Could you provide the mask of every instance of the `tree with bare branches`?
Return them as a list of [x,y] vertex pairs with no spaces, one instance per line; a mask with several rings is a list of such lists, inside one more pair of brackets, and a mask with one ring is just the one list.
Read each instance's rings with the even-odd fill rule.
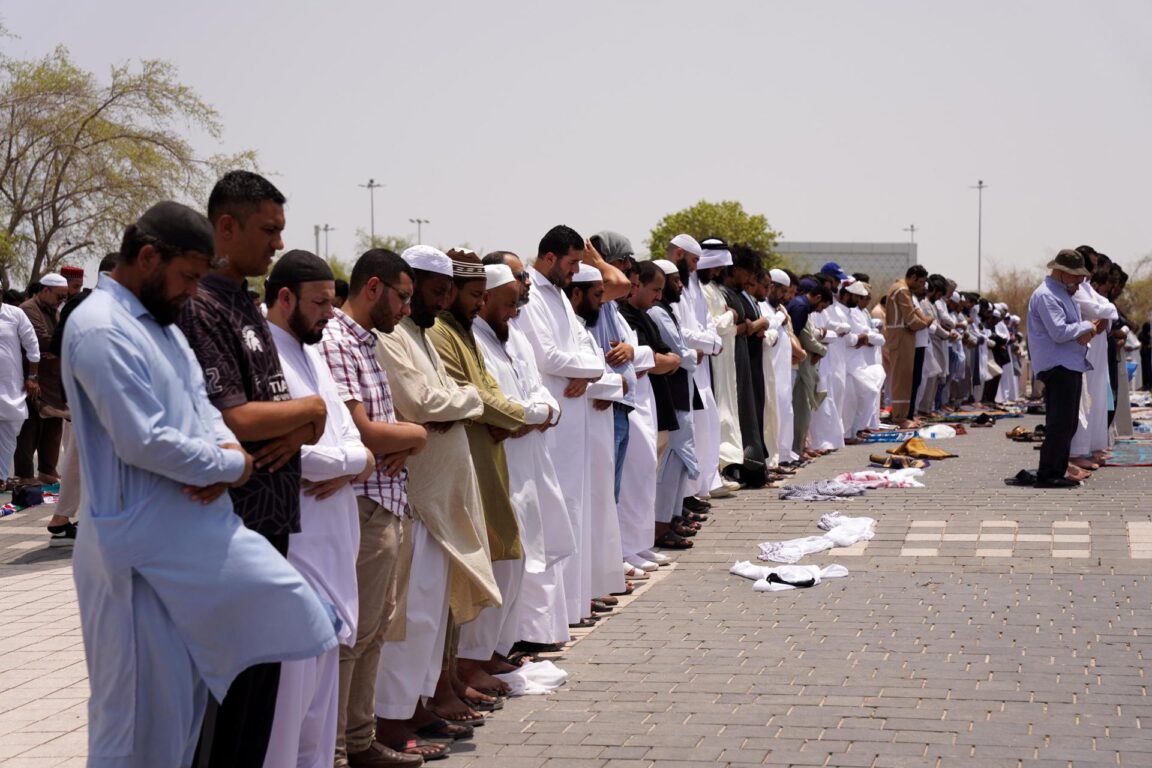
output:
[[223,169],[255,166],[254,152],[200,158],[184,134],[192,130],[218,141],[223,130],[217,112],[188,87],[179,83],[174,65],[155,59],[114,67],[106,83],[75,65],[61,46],[41,59],[28,61],[0,58],[0,285],[6,290],[16,279],[33,279],[89,252],[115,250],[124,227],[150,205],[162,199],[201,200],[208,185]]

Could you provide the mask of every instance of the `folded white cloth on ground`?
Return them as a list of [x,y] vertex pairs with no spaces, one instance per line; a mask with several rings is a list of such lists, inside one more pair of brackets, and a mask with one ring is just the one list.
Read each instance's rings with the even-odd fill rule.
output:
[[550,661],[544,661],[526,663],[515,671],[494,676],[511,686],[509,696],[534,695],[542,695],[547,694],[564,684],[567,680],[569,675]]
[[849,572],[843,565],[833,564],[823,567],[812,565],[789,565],[773,567],[755,565],[747,561],[737,561],[729,572],[755,581],[754,590],[768,592],[783,591],[814,586],[825,579],[846,577]]
[[865,471],[844,473],[834,478],[838,482],[851,485],[857,485],[867,489],[888,488],[920,488],[926,486],[914,478],[924,475],[924,470],[916,468],[881,471]]
[[944,424],[937,424],[924,427],[919,430],[918,436],[925,439],[946,439],[953,438],[957,436],[956,430],[951,426]]
[[875,520],[868,517],[853,517],[843,516],[838,513],[830,513],[822,517],[819,524],[821,528],[828,524],[825,535],[808,537],[779,542],[766,542],[759,545],[760,551],[757,559],[791,564],[797,562],[806,555],[837,547],[850,546],[862,540],[870,540],[874,535]]

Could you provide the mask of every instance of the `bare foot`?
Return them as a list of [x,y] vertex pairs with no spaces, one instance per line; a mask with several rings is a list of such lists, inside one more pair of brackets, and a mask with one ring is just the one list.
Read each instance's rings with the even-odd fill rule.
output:
[[469,686],[484,693],[491,695],[504,695],[510,692],[511,688],[508,684],[494,677],[484,670],[484,662],[469,659],[457,658],[457,670],[460,678]]
[[469,707],[455,689],[455,675],[451,675],[451,681],[448,675],[442,673],[437,683],[435,694],[428,702],[428,708],[438,716],[451,722],[478,718],[482,714]]
[[482,664],[484,671],[493,675],[510,673],[518,670],[520,668],[511,664],[494,654],[489,661]]

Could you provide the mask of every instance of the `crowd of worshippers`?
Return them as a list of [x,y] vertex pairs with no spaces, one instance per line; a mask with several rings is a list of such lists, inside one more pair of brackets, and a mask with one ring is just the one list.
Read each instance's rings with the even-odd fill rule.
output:
[[[285,198],[267,179],[234,170],[217,181],[204,214],[174,202],[157,203],[126,229],[120,251],[102,264],[95,290],[80,292],[76,274],[44,277],[31,297],[4,316],[28,379],[5,389],[5,424],[15,422],[17,474],[61,483],[61,502],[49,529],[75,545],[74,568],[90,679],[89,748],[93,764],[209,766],[410,766],[448,755],[452,742],[471,736],[510,691],[506,676],[592,624],[692,539],[710,513],[710,499],[783,480],[805,462],[880,430],[975,402],[1017,399],[1022,351],[1015,315],[917,266],[877,298],[866,274],[848,275],[832,262],[812,276],[765,268],[767,253],[685,233],[652,246],[666,258],[638,259],[628,238],[607,230],[586,238],[566,225],[553,227],[528,254],[414,246],[399,254],[375,247],[359,257],[341,294],[328,262],[306,250],[284,250]],[[56,468],[64,414],[71,424],[61,471]],[[265,277],[263,296],[254,298],[247,281]]]

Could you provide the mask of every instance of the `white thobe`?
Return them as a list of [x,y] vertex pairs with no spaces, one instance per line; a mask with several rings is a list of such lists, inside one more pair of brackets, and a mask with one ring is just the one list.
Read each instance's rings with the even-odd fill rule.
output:
[[8,478],[19,432],[28,414],[23,369],[23,359],[36,364],[40,359],[39,343],[33,326],[26,313],[17,306],[0,303],[0,478]]
[[776,378],[775,351],[780,344],[787,341],[786,334],[781,328],[781,318],[766,300],[758,302],[761,317],[768,319],[768,326],[763,341],[762,366],[765,392],[763,414],[763,438],[766,451],[766,465],[770,467],[778,466],[780,460],[779,447],[780,437],[776,395],[777,383]]
[[1117,320],[1119,316],[1115,306],[1093,288],[1089,281],[1080,283],[1073,299],[1080,309],[1083,320],[1090,321],[1105,319],[1110,321],[1104,332],[1093,337],[1087,349],[1087,360],[1091,367],[1084,374],[1084,399],[1087,403],[1085,413],[1072,440],[1071,456],[1086,456],[1094,451],[1107,449],[1109,444],[1108,407],[1110,392],[1106,334],[1110,332],[1111,322]]
[[700,470],[695,495],[705,496],[721,485],[720,469],[720,419],[712,386],[711,366],[709,361],[721,352],[723,344],[711,314],[696,272],[692,272],[683,290],[680,301],[673,305],[673,313],[680,324],[681,332],[689,348],[704,355],[693,374],[693,379],[703,407],[693,411],[695,444]]
[[658,434],[655,401],[651,381],[647,374],[655,365],[654,354],[650,346],[640,345],[634,340],[636,353],[634,362],[637,378],[633,409],[629,416],[629,440],[626,448],[620,496],[617,506],[621,540],[621,554],[626,558],[652,547],[654,536],[655,510],[655,489],[657,465],[657,438]]
[[[856,436],[859,431],[872,428],[874,419],[878,419],[879,405],[885,377],[885,373],[878,353],[884,342],[884,336],[873,329],[871,316],[863,309],[857,308],[848,311],[850,326],[846,342],[848,346],[846,354],[846,386],[845,407],[843,415],[846,438]],[[856,347],[861,333],[867,334],[867,342]]]
[[722,342],[722,351],[711,359],[711,380],[720,423],[719,464],[721,469],[730,464],[742,465],[744,461],[743,440],[740,427],[735,364],[735,340],[736,334],[734,314],[728,305],[720,287],[713,282],[701,287],[711,319]]
[[554,460],[577,548],[576,555],[559,563],[565,591],[564,597],[570,623],[575,623],[589,611],[591,605],[581,599],[582,563],[586,554],[580,551],[591,512],[590,492],[587,470],[588,413],[590,409],[586,395],[568,399],[563,393],[571,378],[598,380],[604,373],[604,359],[590,354],[580,341],[580,323],[565,295],[535,268],[529,268],[532,285],[530,299],[514,322],[529,340],[544,385],[561,404],[564,414],[555,428],[547,432],[549,450]]
[[827,395],[818,407],[813,409],[810,430],[813,448],[824,450],[834,450],[844,447],[844,426],[840,411],[844,398],[846,368],[845,361],[845,340],[843,336],[848,330],[847,316],[841,312],[845,308],[837,300],[826,309],[811,315],[814,327],[826,329],[826,334],[822,340],[827,349],[827,354],[820,364],[820,386],[824,387]]
[[[343,624],[338,636],[342,645],[354,645],[359,608],[355,565],[359,546],[359,519],[355,491],[347,483],[324,501],[301,493],[301,532],[290,534],[288,560],[325,601],[333,605]],[[334,648],[319,657],[282,663],[273,726],[264,765],[270,768],[295,765],[304,768],[328,768],[335,748],[339,695],[339,650]],[[361,473],[370,459],[327,366],[314,346],[306,347],[275,324],[270,325],[289,392],[293,399],[319,395],[324,399],[328,414],[324,430],[315,444],[301,447],[302,480],[320,482]]]
[[[563,495],[547,447],[544,433],[534,430],[504,442],[509,476],[510,499],[517,518],[524,561],[502,561],[492,564],[504,600],[501,607],[487,609],[473,622],[479,630],[488,624],[495,624],[496,652],[506,655],[511,645],[522,637],[520,629],[523,617],[527,614],[543,621],[548,639],[536,642],[560,642],[568,637],[565,607],[549,597],[555,590],[547,589],[557,578],[557,561],[571,555],[574,548],[570,520],[564,509]],[[554,398],[540,383],[530,348],[517,347],[517,341],[526,344],[520,331],[510,325],[508,342],[501,342],[489,324],[480,317],[473,323],[473,332],[487,368],[507,398],[523,406],[530,424],[543,424],[548,417],[547,408],[553,408],[552,420],[560,419],[560,409]],[[566,542],[549,550],[546,533],[554,526],[560,529],[552,538],[566,538]],[[462,628],[461,655],[467,657]],[[519,565],[522,573],[516,573],[513,565]],[[531,584],[525,592],[525,580]]]
[[[590,406],[597,400],[619,403],[624,403],[623,375],[613,372],[604,362],[603,375],[587,389],[586,396],[589,405],[588,418],[587,465],[590,511],[585,544],[586,577],[583,582],[589,589],[588,600],[624,591],[625,583],[618,554],[621,550],[620,529],[614,490],[615,465],[614,424],[614,405],[602,411]],[[604,359],[604,354],[593,336],[584,327],[581,319],[580,341],[586,352]]]
[[794,424],[792,406],[793,387],[792,346],[792,335],[789,329],[789,319],[785,308],[782,304],[772,310],[781,337],[772,352],[775,381],[776,412],[778,420],[778,437],[776,454],[780,462],[790,462],[799,458],[792,449],[794,437]]

